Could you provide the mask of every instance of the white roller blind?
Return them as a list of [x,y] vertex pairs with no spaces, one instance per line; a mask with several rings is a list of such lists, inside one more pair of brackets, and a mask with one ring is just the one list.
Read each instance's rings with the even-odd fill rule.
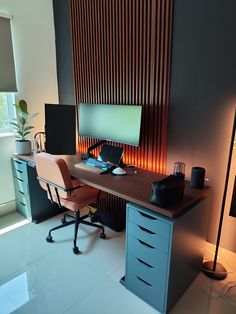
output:
[[9,18],[1,17],[0,15],[0,92],[15,92],[17,91],[16,84],[15,71],[13,51],[10,20]]

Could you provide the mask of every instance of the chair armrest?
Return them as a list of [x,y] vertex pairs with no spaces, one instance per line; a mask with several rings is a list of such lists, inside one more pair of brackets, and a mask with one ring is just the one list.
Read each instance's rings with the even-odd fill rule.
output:
[[45,182],[43,183],[48,184],[54,187],[55,188],[56,188],[65,192],[71,192],[81,187],[80,185],[78,186],[76,186],[72,188],[66,189],[58,185],[53,183],[50,181],[44,179],[38,176],[37,175],[37,179],[40,181]]

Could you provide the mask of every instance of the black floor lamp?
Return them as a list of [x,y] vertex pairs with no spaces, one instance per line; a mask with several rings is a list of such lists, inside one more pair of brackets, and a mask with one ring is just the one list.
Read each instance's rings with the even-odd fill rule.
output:
[[235,134],[236,126],[236,108],[235,111],[234,120],[231,139],[229,152],[227,168],[225,182],[223,197],[222,201],[220,217],[217,237],[214,261],[208,261],[203,264],[203,268],[202,269],[204,273],[205,274],[209,277],[215,279],[220,280],[224,279],[227,275],[227,271],[226,270],[221,264],[217,262],[218,252],[221,234],[224,214],[225,204],[227,192],[229,178],[231,162],[232,158],[234,143]]

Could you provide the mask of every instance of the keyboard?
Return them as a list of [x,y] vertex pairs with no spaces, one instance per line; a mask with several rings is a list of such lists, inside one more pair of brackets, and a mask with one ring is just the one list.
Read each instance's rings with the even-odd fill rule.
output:
[[80,168],[86,170],[94,171],[100,173],[101,171],[105,171],[112,168],[114,165],[110,163],[105,162],[97,160],[93,158],[88,158],[88,159],[84,161],[74,165],[75,167]]
[[108,164],[106,162],[100,161],[93,158],[89,158],[85,161],[84,162],[85,164],[90,166],[95,167],[102,169],[106,170],[104,169],[106,168],[107,170]]

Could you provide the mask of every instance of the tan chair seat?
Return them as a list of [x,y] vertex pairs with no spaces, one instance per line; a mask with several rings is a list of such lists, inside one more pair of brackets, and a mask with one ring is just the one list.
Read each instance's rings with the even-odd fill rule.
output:
[[[61,205],[66,208],[72,211],[77,211],[88,205],[93,203],[97,200],[98,190],[92,187],[86,185],[79,188],[72,192],[71,196],[65,199],[61,197],[60,198]],[[53,192],[52,195],[54,202],[57,202],[57,197]],[[48,195],[48,196],[50,200],[49,193]]]

